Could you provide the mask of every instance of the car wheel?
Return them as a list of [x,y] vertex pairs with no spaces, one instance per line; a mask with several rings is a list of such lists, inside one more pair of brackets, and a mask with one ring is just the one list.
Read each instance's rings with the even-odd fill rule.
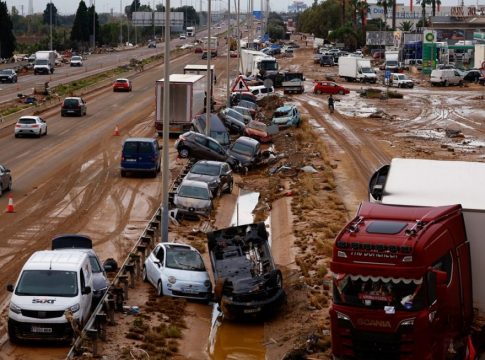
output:
[[189,156],[189,149],[184,147],[179,150],[179,155],[183,158],[188,158]]
[[220,185],[216,190],[215,197],[221,197],[222,195],[222,190]]
[[340,95],[344,95],[344,91],[343,90],[339,90],[338,93]]
[[142,270],[142,278],[144,282],[148,282],[147,271],[146,266],[144,266]]
[[15,328],[11,326],[8,326],[8,336],[11,343],[15,344],[19,343],[19,339],[16,334]]
[[462,87],[463,87],[464,83],[463,85],[463,81],[459,81],[459,86]]
[[157,295],[159,296],[163,296],[163,286],[161,281],[158,281],[157,286]]
[[448,81],[445,80],[444,82],[444,86],[447,87],[448,87],[449,83],[448,85]]
[[317,94],[319,95],[323,93],[322,92],[321,90],[317,90],[316,93]]
[[20,136],[18,134],[14,134],[14,137],[17,138]]
[[0,198],[3,194],[3,190],[1,184],[0,187]]
[[64,117],[65,115],[61,110],[61,117]]
[[47,127],[46,127],[44,135],[46,136],[48,131]]
[[121,177],[126,177],[126,171],[125,170],[122,170],[120,171]]
[[43,130],[39,129],[39,134],[38,132],[37,136],[39,139],[42,135],[42,131]]
[[12,179],[10,179],[8,184],[7,189],[9,191],[11,191],[13,187],[12,184]]
[[233,190],[233,181],[230,181],[228,184],[227,193],[231,194]]

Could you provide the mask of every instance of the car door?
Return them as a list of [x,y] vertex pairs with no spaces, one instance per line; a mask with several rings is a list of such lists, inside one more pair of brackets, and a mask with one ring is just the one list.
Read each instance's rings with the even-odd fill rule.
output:
[[39,118],[39,121],[41,129],[41,134],[47,132],[47,123],[41,118]]
[[149,281],[155,286],[157,286],[158,281],[160,278],[163,266],[165,254],[162,246],[158,245],[151,253],[146,264],[147,277]]
[[198,134],[194,134],[194,151],[190,152],[192,156],[198,159],[212,159],[211,156],[212,154],[210,149],[209,148],[208,143],[209,139],[203,136]]
[[[0,167],[0,190],[1,190],[5,189],[7,185],[7,178],[5,170],[3,166],[1,164]],[[0,192],[1,194],[1,191]]]
[[230,181],[230,176],[232,172],[231,168],[230,167],[227,163],[224,163],[221,167],[220,171],[220,175],[222,187],[223,189],[228,188],[228,185]]
[[211,159],[219,161],[226,161],[227,157],[227,154],[223,147],[216,141],[212,139],[207,139],[208,141],[208,148],[210,152]]

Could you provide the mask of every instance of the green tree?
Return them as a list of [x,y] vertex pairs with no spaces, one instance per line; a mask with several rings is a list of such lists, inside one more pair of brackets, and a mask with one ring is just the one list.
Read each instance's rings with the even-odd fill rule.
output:
[[0,58],[9,58],[13,56],[13,53],[16,48],[16,39],[12,31],[13,27],[11,19],[8,11],[6,2],[0,1]]
[[379,6],[383,8],[384,20],[384,25],[385,23],[384,31],[387,27],[387,16],[389,7],[392,5],[392,0],[378,0],[377,2],[377,6]]
[[399,27],[400,30],[403,31],[407,32],[415,30],[414,29],[414,23],[411,21],[403,21]]
[[80,43],[84,45],[89,41],[89,36],[91,33],[89,26],[88,10],[84,1],[81,0],[78,7],[72,28],[71,32],[70,39],[73,42],[77,45]]
[[396,19],[397,5],[396,0],[389,0],[390,4],[390,5],[392,8],[392,30],[395,30],[396,28]]
[[132,13],[136,11],[139,11],[141,4],[140,5],[140,0],[133,0],[130,6],[125,7],[125,13],[130,21],[132,20]]
[[[365,39],[366,31],[367,14],[369,11],[370,7],[366,0],[359,0],[357,4],[357,12],[360,14],[361,28],[362,35]],[[364,42],[365,44],[365,40],[364,38]]]
[[57,24],[57,21],[58,11],[54,4],[50,2],[48,4],[47,2],[46,8],[43,13],[43,24],[50,25],[51,21],[51,15],[50,13],[52,7],[52,23],[53,25]]
[[89,33],[92,37],[93,35],[93,20],[94,22],[94,34],[97,45],[102,43],[102,37],[100,31],[99,20],[98,15],[95,10],[95,6],[93,5],[91,6],[90,6],[87,12],[88,19]]
[[286,29],[284,22],[281,16],[278,14],[274,12],[270,12],[269,16],[268,17],[268,24],[267,28],[268,36],[272,39],[282,39],[285,37]]

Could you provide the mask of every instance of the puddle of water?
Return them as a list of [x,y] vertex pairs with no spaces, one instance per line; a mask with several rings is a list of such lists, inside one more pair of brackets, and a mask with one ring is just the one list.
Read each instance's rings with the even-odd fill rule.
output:
[[249,224],[254,222],[253,211],[257,204],[259,199],[259,193],[255,192],[249,192],[242,189],[239,194],[238,199],[236,205],[236,209],[232,217],[231,226],[235,226]]

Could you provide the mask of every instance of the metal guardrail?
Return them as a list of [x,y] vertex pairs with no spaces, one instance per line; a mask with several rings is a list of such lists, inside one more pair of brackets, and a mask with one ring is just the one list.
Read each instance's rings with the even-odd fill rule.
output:
[[[135,282],[141,280],[142,269],[146,258],[156,245],[161,239],[161,234],[160,230],[161,224],[162,210],[160,206],[155,212],[144,229],[142,233],[126,258],[102,299],[95,309],[82,330],[77,337],[66,358],[67,359],[72,359],[78,354],[87,350],[94,356],[97,356],[97,344],[99,340],[106,341],[106,330],[108,325],[115,325],[115,312],[123,312],[123,307],[124,301],[129,299],[129,289],[135,288]],[[173,189],[180,183],[182,178],[186,175],[193,163],[190,160],[181,170],[176,179],[173,180],[171,187]]]

